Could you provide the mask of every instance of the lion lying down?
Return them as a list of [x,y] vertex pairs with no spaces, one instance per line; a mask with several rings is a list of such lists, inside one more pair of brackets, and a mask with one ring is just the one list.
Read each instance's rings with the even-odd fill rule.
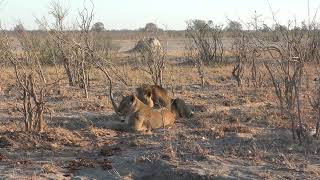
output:
[[131,130],[135,132],[149,132],[154,129],[171,126],[173,125],[176,119],[176,114],[172,112],[167,108],[164,107],[159,109],[153,109],[152,93],[145,94],[146,104],[139,100],[136,95],[130,95],[123,98],[118,107],[113,99],[112,90],[112,85],[110,82],[110,98],[112,102],[113,107],[118,117],[127,122],[127,129]]
[[169,110],[166,108],[157,109],[153,109],[149,107],[142,102],[134,95],[130,95],[125,97],[124,97],[119,106],[117,111],[119,116],[121,117],[125,117],[125,121],[127,121],[128,127],[129,129],[134,131],[137,132],[144,132],[159,128],[170,126],[174,124],[176,118],[174,113],[173,113]]
[[173,112],[177,114],[177,117],[186,118],[190,118],[193,116],[193,112],[189,106],[187,105],[185,101],[179,98],[173,99],[170,96],[167,90],[157,85],[152,85],[144,84],[137,88],[136,89],[137,96],[142,102],[151,107],[159,108],[164,107],[165,107]]

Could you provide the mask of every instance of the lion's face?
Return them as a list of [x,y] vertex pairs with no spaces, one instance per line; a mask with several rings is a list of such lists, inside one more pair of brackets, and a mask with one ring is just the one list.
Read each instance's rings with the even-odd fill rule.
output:
[[117,110],[120,117],[121,116],[125,116],[130,113],[133,109],[135,107],[133,107],[134,105],[135,97],[134,95],[130,95],[125,97],[124,97],[120,103],[120,104]]

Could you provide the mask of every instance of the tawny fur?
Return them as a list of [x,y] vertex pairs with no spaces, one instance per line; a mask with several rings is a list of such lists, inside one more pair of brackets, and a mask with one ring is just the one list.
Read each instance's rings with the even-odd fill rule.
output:
[[128,121],[128,128],[136,132],[143,132],[148,131],[154,129],[170,126],[174,124],[176,118],[174,113],[167,109],[168,108],[153,109],[149,107],[142,102],[134,95],[130,95],[123,98],[118,108],[118,114],[121,116],[125,116],[127,121]]
[[[151,92],[151,97],[155,108],[164,107],[165,107],[169,109],[179,117],[185,118],[189,118],[193,116],[193,113],[191,109],[185,102],[185,101],[179,98],[173,99],[168,95],[168,91],[165,89],[159,86],[155,85],[148,85],[144,84],[136,89],[137,95],[137,96],[141,101],[147,105],[150,103],[150,94]],[[151,107],[153,106],[148,106]]]
[[146,94],[151,94],[154,105],[154,107],[158,108],[165,107],[169,109],[171,108],[171,98],[167,90],[157,85],[148,85],[144,84],[136,89],[137,95],[140,100],[146,104],[148,103],[147,99],[145,98],[146,96]]

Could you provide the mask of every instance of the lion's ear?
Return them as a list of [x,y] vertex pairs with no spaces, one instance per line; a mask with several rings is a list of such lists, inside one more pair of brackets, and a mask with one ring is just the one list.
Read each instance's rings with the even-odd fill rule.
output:
[[151,98],[152,96],[152,92],[150,91],[149,90],[146,94],[148,98]]
[[132,95],[130,99],[130,103],[134,103],[136,99],[136,96],[134,95]]

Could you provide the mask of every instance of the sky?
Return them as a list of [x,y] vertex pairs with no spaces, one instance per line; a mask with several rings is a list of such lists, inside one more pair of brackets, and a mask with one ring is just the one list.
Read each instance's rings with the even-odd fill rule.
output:
[[[186,28],[186,21],[193,19],[211,20],[217,24],[225,24],[230,20],[235,20],[244,23],[250,22],[255,13],[261,16],[259,21],[269,24],[273,23],[272,16],[273,11],[276,18],[280,23],[287,24],[289,20],[295,20],[299,23],[304,20],[307,22],[308,16],[308,0],[92,0],[94,4],[94,22],[100,22],[104,23],[106,29],[137,29],[145,26],[146,23],[151,22],[155,23],[161,28],[166,29],[181,30]],[[34,19],[45,17],[50,20],[49,9],[51,0],[0,0],[5,2],[0,3],[0,21],[2,26],[6,29],[12,29],[15,24],[21,21],[26,29],[38,29],[38,25]],[[67,23],[71,24],[76,22],[77,13],[83,8],[84,4],[91,6],[90,0],[59,0],[63,5],[69,9],[68,19]],[[310,0],[310,16],[312,20],[320,6],[320,0]]]

